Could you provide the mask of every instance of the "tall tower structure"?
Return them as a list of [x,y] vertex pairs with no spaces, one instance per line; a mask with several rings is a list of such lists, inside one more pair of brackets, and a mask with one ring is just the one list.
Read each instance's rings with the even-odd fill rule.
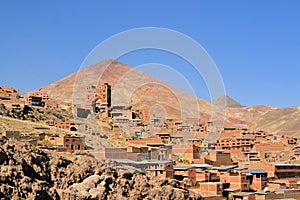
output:
[[94,112],[100,112],[107,111],[111,106],[111,85],[107,84],[109,83],[105,83],[102,85],[97,87],[95,86],[87,86],[86,89],[86,109],[88,109]]

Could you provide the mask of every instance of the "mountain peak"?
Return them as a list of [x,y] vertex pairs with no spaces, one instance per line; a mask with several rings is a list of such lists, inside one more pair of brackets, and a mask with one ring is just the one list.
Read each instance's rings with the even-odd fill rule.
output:
[[221,105],[225,100],[227,107],[236,108],[245,107],[238,102],[232,98],[227,95],[223,95],[225,96],[222,96],[212,101],[212,103],[216,104],[217,105]]

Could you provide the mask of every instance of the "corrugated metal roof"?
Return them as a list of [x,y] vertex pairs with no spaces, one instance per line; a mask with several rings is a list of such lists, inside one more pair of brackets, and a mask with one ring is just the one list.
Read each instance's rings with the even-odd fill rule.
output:
[[253,193],[244,192],[241,192],[233,194],[233,196],[243,196],[241,197],[252,195],[250,194],[255,194]]
[[187,170],[195,167],[193,166],[174,166],[173,169],[176,170]]
[[241,170],[245,170],[247,168],[234,168],[234,170],[241,171]]
[[267,174],[267,172],[265,170],[261,169],[250,169],[247,171],[251,174]]
[[213,169],[218,170],[226,170],[233,169],[239,166],[235,165],[231,165],[229,166],[215,167],[213,167]]
[[192,164],[192,166],[195,166],[197,168],[212,168],[212,166],[207,164]]
[[125,159],[114,159],[115,162],[116,160],[116,162],[125,164],[134,163],[134,161],[133,160]]
[[241,189],[235,188],[228,188],[226,189],[223,190],[229,192],[234,192],[239,190]]
[[276,163],[272,162],[274,163],[269,163],[275,166],[291,167],[293,166],[294,167],[300,167],[300,164],[296,164],[282,163]]

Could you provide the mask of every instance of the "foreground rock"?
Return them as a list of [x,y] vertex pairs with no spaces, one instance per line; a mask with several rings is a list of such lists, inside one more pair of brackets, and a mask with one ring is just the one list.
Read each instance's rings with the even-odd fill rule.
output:
[[116,199],[120,200],[133,199],[201,199],[187,190],[179,187],[179,182],[171,179],[167,180],[150,177],[142,173],[132,173],[123,169],[119,169],[113,168],[113,164],[96,161],[94,158],[85,156],[78,156],[63,154],[55,154],[37,149],[29,144],[22,143],[8,140],[0,136],[0,199],[34,199],[38,200],[57,199],[79,199],[83,200],[88,199]]

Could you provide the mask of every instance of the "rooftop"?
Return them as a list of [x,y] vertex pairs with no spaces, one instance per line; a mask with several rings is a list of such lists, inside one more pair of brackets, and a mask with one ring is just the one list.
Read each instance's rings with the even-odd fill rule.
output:
[[113,159],[117,162],[125,164],[135,164],[140,165],[155,164],[153,165],[158,164],[156,165],[163,164],[169,164],[173,162],[168,160],[163,160],[147,161],[135,161],[128,159]]
[[174,166],[174,168],[173,169],[177,171],[184,171],[195,167],[193,166]]
[[224,189],[224,191],[231,192],[239,191],[241,189],[237,188],[226,188],[228,189]]
[[273,162],[269,164],[273,165],[277,167],[281,167],[279,166],[284,167],[300,167],[300,164],[296,164],[282,163],[275,163]]
[[261,169],[250,169],[247,171],[251,174],[267,174],[267,172],[265,170]]
[[136,164],[168,164],[172,163],[172,161],[164,160],[159,160],[155,161],[148,161],[134,162]]
[[239,166],[235,165],[229,165],[231,166],[227,166],[215,167],[211,168],[213,169],[223,171],[225,171],[236,168],[237,167]]
[[232,195],[239,197],[243,197],[248,196],[253,194],[255,193],[243,192],[238,192],[240,193],[236,193]]
[[212,168],[212,166],[207,164],[193,164],[191,165],[197,168]]

